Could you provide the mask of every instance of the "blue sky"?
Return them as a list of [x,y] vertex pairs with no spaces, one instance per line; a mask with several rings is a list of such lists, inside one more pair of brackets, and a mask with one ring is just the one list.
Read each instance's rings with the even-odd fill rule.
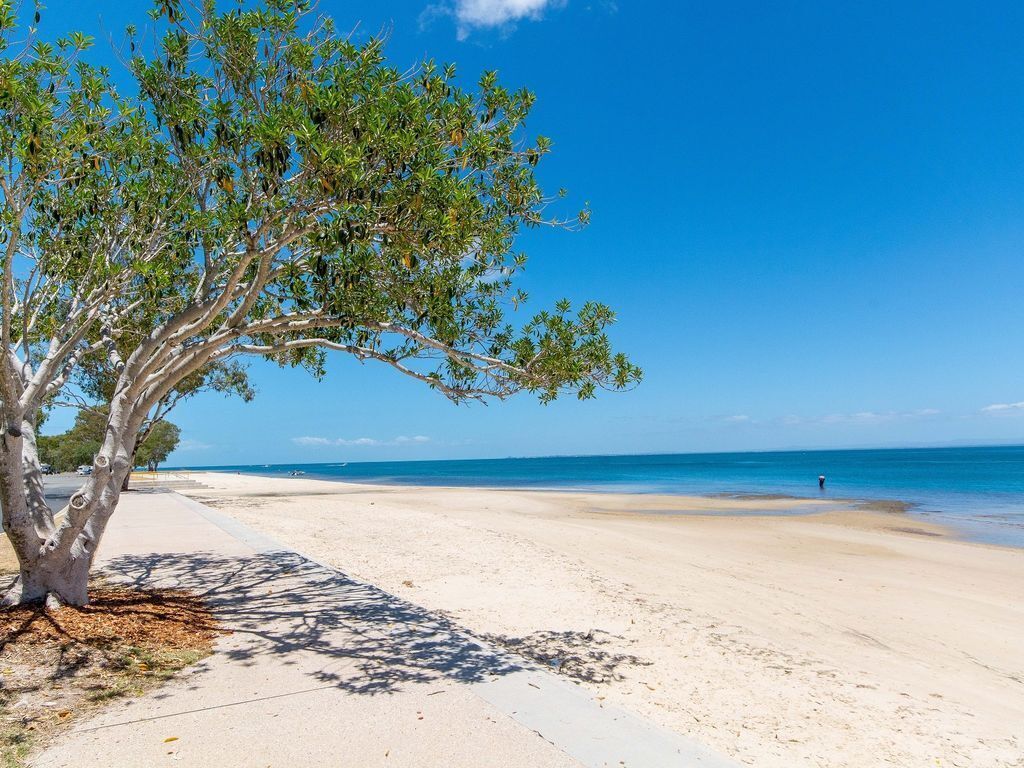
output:
[[[171,463],[196,465],[246,463],[1008,442],[1024,442],[1024,310],[1024,58],[1020,54],[1024,9],[1019,3],[636,3],[595,0],[411,0],[365,3],[322,0],[319,8],[359,34],[388,30],[390,59],[405,67],[426,57],[456,62],[467,85],[491,67],[511,86],[528,85],[539,97],[528,128],[554,138],[555,150],[539,172],[548,189],[566,186],[574,202],[591,201],[594,222],[584,232],[530,231],[518,245],[531,256],[523,281],[535,308],[561,297],[604,300],[620,313],[612,339],[645,368],[645,382],[634,392],[542,406],[526,397],[485,407],[460,407],[384,369],[334,356],[325,382],[258,363],[251,368],[259,395],[251,404],[203,396],[174,415],[186,438]],[[64,25],[97,30],[101,4],[50,2]],[[103,29],[118,33],[130,19],[144,24],[145,1],[102,9]]]

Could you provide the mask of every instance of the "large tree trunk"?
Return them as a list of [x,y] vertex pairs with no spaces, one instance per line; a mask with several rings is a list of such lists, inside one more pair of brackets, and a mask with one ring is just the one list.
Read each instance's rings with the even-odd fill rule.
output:
[[34,436],[25,438],[32,425],[25,425],[18,435],[5,433],[0,451],[0,502],[3,506],[3,521],[20,563],[19,577],[0,602],[5,605],[53,599],[67,604],[82,605],[88,603],[88,578],[98,545],[109,519],[117,505],[123,482],[129,471],[138,425],[121,409],[112,409],[105,441],[94,459],[92,474],[71,498],[65,510],[65,517],[58,527],[45,500],[34,447]]
[[[107,488],[98,488],[91,478],[72,498],[69,506],[65,509],[67,517],[36,549],[25,557],[19,551],[20,571],[19,576],[0,602],[4,606],[45,600],[74,605],[85,605],[88,601],[88,581],[100,538],[107,521],[116,507],[119,494],[120,478],[110,477],[105,484]],[[75,509],[75,504],[86,504],[81,511]],[[98,495],[93,502],[86,501],[94,494]],[[81,517],[87,518],[82,525]],[[119,489],[112,493],[110,488]]]
[[16,581],[2,599],[2,605],[10,605],[56,599],[60,603],[76,605],[85,605],[88,601],[88,579],[93,559],[85,553],[72,557],[40,557],[34,564],[27,568],[23,565]]
[[105,478],[90,477],[82,488],[73,495],[66,510],[67,518],[32,551],[16,546],[20,565],[19,577],[0,601],[5,606],[54,598],[63,604],[84,605],[88,602],[88,578],[103,532],[118,503],[123,476],[122,471],[107,474]]
[[34,419],[24,419],[22,427],[22,466],[27,508],[37,531],[43,537],[51,535],[54,529],[54,519],[52,511],[47,502],[37,447]]
[[55,532],[54,516],[47,503],[39,465],[33,424],[26,419],[22,421],[20,430],[9,430],[4,436],[0,466],[0,495],[4,510],[4,527],[19,560],[20,570],[19,577],[2,600],[5,605],[44,599],[51,593],[56,593],[70,600],[84,597],[71,586],[76,580],[79,561],[69,559],[60,566],[45,554],[42,543]]
[[33,570],[38,559],[40,547],[48,531],[52,531],[52,521],[43,521],[44,525],[38,525],[36,517],[49,512],[43,499],[42,509],[38,503],[29,504],[29,496],[42,489],[34,480],[39,477],[26,469],[23,462],[26,454],[31,461],[32,453],[25,450],[26,445],[25,430],[30,427],[18,417],[8,415],[8,424],[0,440],[0,502],[3,512],[3,526],[9,541],[17,556],[23,572]]

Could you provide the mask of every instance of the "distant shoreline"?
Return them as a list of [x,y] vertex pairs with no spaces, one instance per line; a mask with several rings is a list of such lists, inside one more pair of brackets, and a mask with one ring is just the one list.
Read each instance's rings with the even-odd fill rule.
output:
[[[590,510],[596,514],[618,514],[630,517],[716,517],[729,518],[762,517],[771,518],[849,515],[854,514],[893,516],[894,523],[915,507],[912,503],[897,500],[827,499],[780,494],[734,493],[711,493],[703,494],[618,491],[614,489],[520,487],[437,485],[359,481],[311,475],[287,476],[249,472],[221,472],[210,470],[163,470],[167,472],[185,472],[215,476],[234,475],[274,482],[323,482],[346,487],[355,493],[426,492],[523,494],[527,497],[533,496],[572,499],[605,497],[619,502],[619,509],[612,511],[601,505],[591,505]],[[922,520],[907,516],[906,524],[889,526],[885,529],[895,533],[919,536],[940,537],[965,543],[1019,549],[1013,545],[976,541],[954,527],[935,520]],[[636,503],[638,499],[663,500],[663,504]],[[707,503],[716,500],[730,503],[716,505]],[[632,500],[623,505],[622,499]]]
[[[399,480],[365,480],[305,473],[295,476],[250,471],[201,468],[189,469],[176,469],[160,471],[220,474],[238,474],[270,480],[294,480],[303,479],[360,486],[409,489],[422,488],[441,490],[458,490],[473,489],[483,491],[565,494],[584,494],[642,496],[662,496],[713,500],[720,499],[755,501],[781,501],[810,502],[844,506],[850,509],[891,513],[905,513],[917,508],[917,504],[902,500],[803,496],[795,494],[763,493],[739,491],[729,491],[697,493],[639,489],[624,490],[613,487],[589,486],[553,486],[421,484]],[[764,515],[794,514],[788,507],[785,511],[776,511],[772,508],[765,508]],[[818,514],[821,510],[810,508],[800,514]]]
[[[862,505],[869,509],[907,513],[917,519],[942,520],[970,540],[1024,548],[1024,446],[994,447],[773,452],[583,456],[518,459],[474,459],[384,462],[331,462],[195,467],[192,471],[240,472],[267,477],[284,477],[298,471],[313,479],[350,481],[392,487],[463,487],[502,490],[528,489],[557,492],[626,493],[640,495],[676,495],[715,498],[772,498]],[[824,490],[818,487],[818,475],[826,475]]]

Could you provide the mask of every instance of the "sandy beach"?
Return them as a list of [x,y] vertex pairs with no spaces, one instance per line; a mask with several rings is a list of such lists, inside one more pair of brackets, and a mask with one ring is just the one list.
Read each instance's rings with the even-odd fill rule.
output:
[[[606,700],[745,762],[757,766],[1023,766],[1024,757],[1024,551],[958,541],[950,532],[911,516],[784,499],[745,499],[377,486],[212,473],[191,475],[209,487],[188,494],[332,566],[422,606],[445,613],[469,629],[558,669]],[[772,510],[807,514],[768,515]]]

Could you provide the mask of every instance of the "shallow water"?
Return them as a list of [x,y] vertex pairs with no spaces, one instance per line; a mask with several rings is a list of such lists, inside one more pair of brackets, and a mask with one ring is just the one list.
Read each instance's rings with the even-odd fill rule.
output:
[[[524,458],[436,461],[253,465],[208,468],[266,475],[285,475],[299,469],[309,478],[410,485],[570,489],[610,492],[643,493],[783,495],[827,499],[897,500],[912,503],[910,515],[924,516],[954,527],[973,540],[1024,548],[1024,446],[1000,447],[856,450]],[[826,489],[819,490],[817,477],[826,475]]]

